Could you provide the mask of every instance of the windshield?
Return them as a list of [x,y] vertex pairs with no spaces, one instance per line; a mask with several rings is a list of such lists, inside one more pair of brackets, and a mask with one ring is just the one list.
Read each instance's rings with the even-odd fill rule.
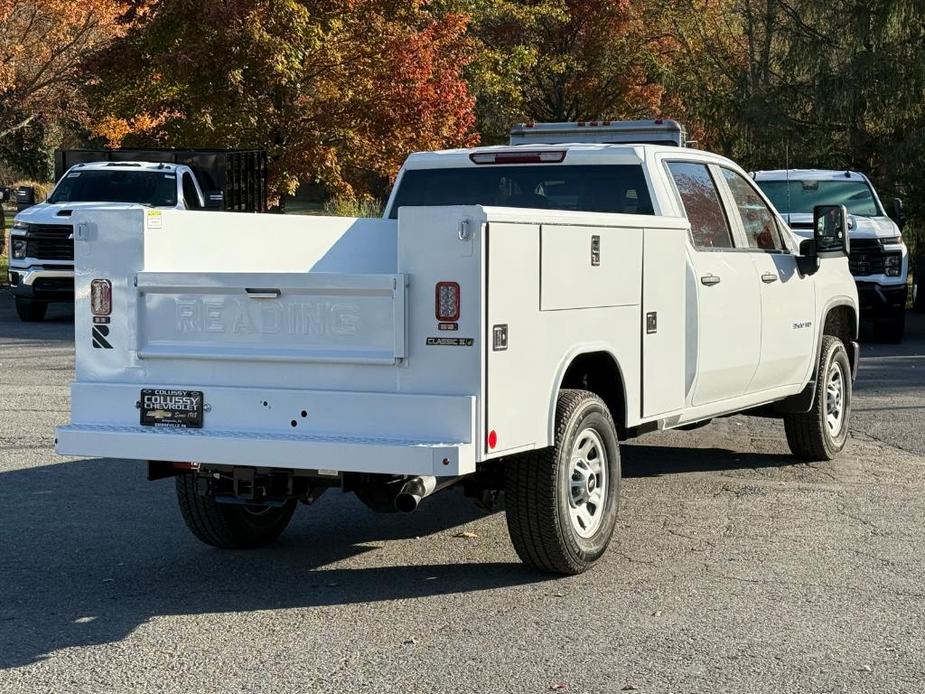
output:
[[788,181],[784,180],[772,180],[756,181],[759,186],[781,214],[800,213],[812,214],[815,205],[845,205],[850,214],[869,217],[882,215],[871,188],[867,182],[854,180],[835,181],[827,180],[792,180]]
[[72,171],[64,176],[48,200],[51,203],[82,202],[114,202],[137,203],[158,207],[174,207],[177,203],[176,180],[175,174],[151,171],[95,170],[91,171]]
[[625,165],[563,165],[509,166],[483,165],[478,167],[406,170],[401,179],[389,217],[395,219],[401,206],[481,205],[526,208],[621,213],[654,214],[641,164]]

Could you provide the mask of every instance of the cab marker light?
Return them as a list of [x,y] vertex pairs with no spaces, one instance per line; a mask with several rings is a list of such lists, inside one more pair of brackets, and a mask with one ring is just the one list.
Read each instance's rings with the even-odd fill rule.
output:
[[476,164],[515,164],[538,163],[559,163],[563,161],[566,155],[566,150],[549,150],[547,151],[525,151],[495,152],[477,152],[469,155],[471,161]]

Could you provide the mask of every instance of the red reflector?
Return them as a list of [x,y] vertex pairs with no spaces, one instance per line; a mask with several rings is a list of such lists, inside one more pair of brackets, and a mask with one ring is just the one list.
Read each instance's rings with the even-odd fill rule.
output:
[[491,430],[488,435],[487,441],[490,449],[494,449],[497,444],[497,434],[495,430]]
[[94,316],[108,316],[111,312],[111,282],[106,279],[94,279],[91,283],[91,311]]
[[435,315],[437,320],[443,322],[453,322],[459,319],[460,313],[460,288],[458,283],[446,281],[436,283],[435,294]]
[[513,164],[536,163],[559,163],[563,161],[566,155],[566,150],[556,151],[520,151],[498,152],[478,152],[470,154],[470,160],[476,164]]

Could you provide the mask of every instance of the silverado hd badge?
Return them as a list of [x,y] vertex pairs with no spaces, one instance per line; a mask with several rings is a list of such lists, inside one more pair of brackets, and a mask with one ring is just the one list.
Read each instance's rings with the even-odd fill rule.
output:
[[161,389],[142,389],[140,400],[140,424],[145,426],[191,428],[201,428],[203,421],[203,391]]

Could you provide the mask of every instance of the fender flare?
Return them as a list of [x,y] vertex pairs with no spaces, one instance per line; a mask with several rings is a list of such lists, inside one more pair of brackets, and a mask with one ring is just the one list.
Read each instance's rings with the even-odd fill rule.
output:
[[[605,354],[611,359],[619,377],[622,390],[621,396],[623,400],[625,412],[629,411],[626,384],[620,362],[608,344],[603,342],[593,342],[591,343],[584,343],[574,346],[567,352],[563,356],[558,363],[554,374],[553,385],[549,399],[547,418],[547,445],[554,445],[556,427],[555,422],[557,402],[564,378],[569,369],[576,359],[584,355],[599,353]],[[618,430],[623,430],[627,425],[626,421],[619,422],[615,420]]]

